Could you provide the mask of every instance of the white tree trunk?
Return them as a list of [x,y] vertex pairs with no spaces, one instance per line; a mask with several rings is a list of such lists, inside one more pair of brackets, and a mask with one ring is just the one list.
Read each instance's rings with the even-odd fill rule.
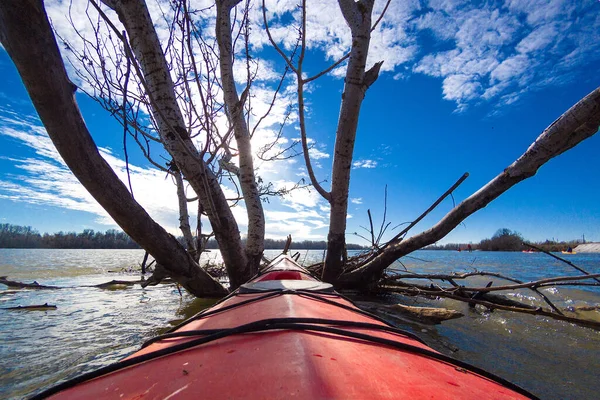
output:
[[180,229],[183,235],[186,245],[188,251],[194,260],[199,260],[197,252],[198,250],[191,231],[189,220],[189,216],[187,204],[187,200],[183,178],[179,170],[173,171],[173,177],[175,178],[176,184],[179,208],[179,213]]
[[216,36],[219,48],[219,56],[221,80],[228,117],[233,128],[239,155],[239,171],[238,176],[248,215],[248,229],[246,247],[246,255],[249,263],[248,268],[252,275],[258,271],[258,267],[263,255],[264,245],[265,225],[264,214],[254,173],[253,158],[250,135],[243,111],[243,105],[238,96],[233,73],[234,50],[232,46],[232,41],[230,15],[231,9],[237,5],[241,0],[217,0],[217,6]]
[[100,154],[85,124],[74,98],[75,86],[69,80],[41,0],[7,0],[0,2],[0,40],[15,64],[48,134],[67,165],[80,182],[111,216],[119,226],[168,270],[172,277],[197,296],[223,296],[227,291],[197,265],[175,238],[158,225],[134,199]]
[[470,215],[483,208],[517,183],[535,175],[538,169],[549,160],[570,149],[598,132],[600,125],[600,88],[597,88],[563,114],[542,133],[523,155],[496,177],[449,212],[433,227],[423,232],[404,240],[397,240],[389,245],[384,251],[360,268],[342,276],[340,284],[347,287],[363,286],[366,282],[378,280],[382,272],[397,259],[414,251],[434,243],[444,237]]
[[337,129],[333,162],[330,198],[331,211],[328,236],[327,253],[323,275],[324,281],[333,282],[341,275],[343,266],[342,257],[345,250],[345,236],[351,167],[357,127],[360,110],[365,93],[369,86],[376,79],[380,64],[376,65],[371,71],[376,76],[370,77],[365,71],[371,32],[371,16],[374,0],[339,0],[339,4],[345,19],[351,30],[352,36],[352,45],[345,79],[345,83]]
[[247,267],[247,261],[237,224],[214,173],[205,164],[191,140],[185,126],[182,114],[176,99],[171,76],[160,43],[144,0],[104,0],[105,4],[114,9],[127,32],[132,50],[142,71],[151,103],[153,116],[157,122],[160,136],[167,150],[175,161],[201,201],[211,224],[228,272],[232,289],[245,282],[252,274]]

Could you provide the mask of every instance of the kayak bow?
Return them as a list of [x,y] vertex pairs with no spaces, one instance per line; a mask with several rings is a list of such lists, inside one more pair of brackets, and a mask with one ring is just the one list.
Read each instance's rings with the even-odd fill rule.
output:
[[304,399],[341,398],[348,399],[513,399],[536,398],[532,394],[499,377],[433,350],[413,334],[395,328],[379,318],[359,309],[351,301],[334,291],[332,286],[317,279],[287,256],[282,255],[269,264],[260,274],[212,307],[196,315],[164,334],[150,340],[137,352],[119,362],[61,384],[40,394],[35,398],[115,398],[119,399],[162,398],[253,398],[286,399],[293,397]]

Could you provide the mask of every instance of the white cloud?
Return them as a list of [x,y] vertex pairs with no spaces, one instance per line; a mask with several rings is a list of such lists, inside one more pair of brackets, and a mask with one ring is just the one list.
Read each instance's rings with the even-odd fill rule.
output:
[[330,154],[324,152],[320,150],[316,147],[313,147],[309,149],[309,154],[312,159],[319,159],[330,158]]
[[535,29],[524,38],[517,44],[516,49],[519,53],[530,53],[542,50],[552,43],[555,39],[558,33],[555,26],[552,23],[547,25],[544,25]]
[[[390,71],[398,79],[407,77],[411,71],[441,78],[444,98],[456,103],[460,111],[472,104],[484,101],[493,101],[500,106],[507,103],[502,99],[517,99],[524,94],[551,85],[556,85],[576,79],[578,67],[600,61],[600,15],[597,11],[597,2],[577,2],[566,0],[508,0],[504,2],[473,3],[457,0],[392,1],[386,15],[373,33],[367,66],[384,59],[382,72]],[[351,44],[350,32],[335,0],[326,0],[318,2],[309,2],[307,10],[307,46],[309,50],[304,68],[306,74],[311,75],[346,54]],[[253,66],[258,72],[257,81],[263,83],[263,88],[255,87],[257,103],[263,94],[259,92],[273,84],[282,70],[280,59],[271,59],[272,51],[260,52],[270,46],[263,27],[261,6],[255,5],[250,10],[251,31],[250,44],[254,53]],[[297,42],[297,30],[300,13],[297,2],[268,0],[266,4],[268,19],[274,39],[289,53]],[[68,41],[77,41],[66,17],[69,1],[49,0],[46,4],[55,27]],[[166,0],[148,2],[164,47],[168,33],[168,26],[162,15],[172,13]],[[202,13],[203,33],[210,42],[214,35],[214,8],[210,2],[203,0],[192,3],[196,9],[205,9]],[[75,25],[89,38],[93,32],[90,24],[84,16],[89,6],[85,1],[72,4]],[[235,74],[238,84],[246,81],[245,62],[241,59],[235,65]],[[372,20],[379,18],[386,1],[376,0]],[[343,65],[332,72],[332,76],[343,77]],[[239,38],[236,51],[241,54],[245,43]],[[431,34],[435,37],[434,45],[423,39]],[[272,121],[281,121],[281,113],[275,113]],[[260,106],[256,103],[257,116]],[[95,19],[95,11],[89,14]]]
[[350,202],[354,204],[358,204],[357,205],[364,203],[363,202],[362,198],[350,198]]
[[[117,226],[104,210],[83,187],[67,167],[39,122],[32,124],[32,118],[18,119],[0,109],[0,135],[5,135],[26,146],[35,153],[35,157],[12,157],[13,165],[23,173],[5,176],[0,182],[0,197],[18,202],[59,207],[71,210],[84,211],[95,215],[97,223],[112,227]],[[136,199],[154,219],[173,233],[178,234],[178,205],[174,183],[165,178],[164,172],[151,168],[140,168],[130,163],[129,167],[133,190]],[[100,148],[100,153],[123,182],[127,182],[126,163],[112,154],[109,150]],[[191,215],[196,207],[194,202],[190,206]]]
[[425,30],[432,33],[442,44],[441,49],[430,53],[428,48],[421,48],[421,57],[413,68],[414,72],[442,78],[444,98],[455,102],[460,110],[464,110],[471,104],[486,100],[494,100],[499,107],[516,101],[525,93],[572,80],[581,65],[591,65],[600,59],[600,15],[591,3],[575,2],[564,0],[508,0],[505,5],[498,3],[474,4],[457,1],[436,1],[428,1],[427,12],[417,18],[414,23],[416,36]]
[[353,169],[361,168],[365,168],[369,169],[376,168],[377,164],[378,164],[377,161],[368,159],[364,159],[362,160],[358,160],[354,162],[353,163]]
[[522,76],[526,72],[530,65],[530,59],[525,55],[520,54],[513,57],[506,59],[491,72],[490,77],[492,82],[506,81],[515,79],[517,77]]

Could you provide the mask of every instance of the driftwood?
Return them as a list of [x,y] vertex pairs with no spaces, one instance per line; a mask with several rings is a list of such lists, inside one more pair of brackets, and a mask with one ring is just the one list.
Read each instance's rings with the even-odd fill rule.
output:
[[450,292],[435,290],[425,290],[414,287],[395,286],[389,285],[382,288],[388,292],[395,292],[410,295],[424,295],[444,297],[465,302],[470,302],[484,306],[491,310],[495,309],[535,315],[540,315],[572,323],[581,326],[591,328],[596,330],[600,330],[600,322],[562,315],[546,310],[541,307],[522,307],[502,305],[497,303],[479,299],[466,298]]
[[8,280],[6,276],[2,276],[4,277],[0,277],[0,283],[7,286],[11,288],[34,289],[60,289],[60,287],[52,286],[41,285],[35,281],[31,283],[25,283],[14,281]]
[[[482,298],[482,293],[493,291],[506,290],[511,290],[521,288],[526,288],[536,292],[557,314],[562,314],[562,311],[552,303],[546,295],[538,290],[538,288],[559,284],[564,285],[576,285],[579,283],[571,281],[583,280],[588,278],[592,279],[597,275],[591,275],[584,271],[588,276],[571,276],[551,278],[530,282],[525,282],[496,273],[475,271],[475,272],[460,274],[424,274],[404,273],[396,274],[387,278],[393,280],[404,278],[438,279],[448,281],[456,288],[465,291],[478,292],[474,295]],[[471,288],[459,286],[454,283],[454,279],[464,279],[474,275],[487,276],[492,276],[517,283],[514,285],[509,285],[492,287],[488,286],[485,288]]]
[[[592,279],[599,282],[600,274],[591,274],[570,262],[554,255],[549,254],[555,258],[561,260],[585,274],[581,276],[564,276],[542,279],[536,281],[524,282],[497,273],[493,273],[477,271],[459,274],[416,274],[408,271],[388,274],[379,281],[377,290],[381,292],[398,292],[403,294],[440,297],[444,297],[466,302],[473,307],[478,304],[486,307],[491,310],[497,309],[544,316],[595,329],[600,331],[600,322],[584,318],[579,318],[580,314],[592,312],[597,313],[600,309],[599,305],[569,307],[561,310],[553,304],[547,296],[537,289],[544,287],[560,285],[564,286],[569,285],[576,286],[580,285],[597,286],[598,282],[588,283],[580,281]],[[548,310],[509,299],[503,296],[490,292],[507,290],[528,289],[535,291],[553,310]],[[485,287],[468,287],[457,284],[455,280],[464,279],[472,276],[492,276],[513,282],[513,284],[492,286],[493,282],[489,282]],[[445,281],[452,285],[443,287],[437,284],[423,285],[403,282],[399,279],[423,279]],[[575,316],[565,315],[565,311],[577,315]],[[533,248],[538,247],[523,243]]]
[[567,307],[566,311],[567,310],[572,312],[591,311],[600,311],[600,305],[580,305],[578,306],[573,306]]
[[111,281],[95,285],[85,286],[83,287],[94,287],[104,289],[114,289],[119,287],[120,286],[132,286],[136,284],[141,284],[145,281],[143,280],[128,281],[124,280],[113,280]]
[[57,305],[50,305],[46,303],[42,305],[34,305],[22,306],[20,305],[15,307],[11,307],[3,308],[5,310],[16,310],[37,311],[42,311],[53,310],[57,309]]
[[357,302],[357,305],[366,310],[378,314],[382,314],[389,317],[398,318],[398,314],[427,324],[438,324],[443,321],[462,317],[464,314],[458,311],[450,309],[434,307],[424,307],[408,306],[400,304],[387,305],[374,302]]
[[[59,289],[70,288],[72,287],[51,286],[41,285],[35,281],[32,283],[25,283],[9,280],[4,277],[0,277],[0,284],[3,284],[11,288],[28,289]],[[79,286],[82,287],[88,287],[104,289],[113,289],[125,286],[132,286],[138,284],[142,285],[144,288],[148,281],[140,280],[128,281],[130,280],[114,280],[96,285],[91,285]],[[169,284],[175,282],[170,278],[165,278],[161,279],[161,283]],[[159,283],[160,282],[156,282],[155,285]]]
[[527,304],[510,299],[502,295],[480,292],[468,293],[462,289],[469,289],[463,286],[455,287],[445,287],[437,286],[432,284],[428,286],[412,283],[408,283],[401,281],[384,281],[380,289],[378,289],[384,292],[387,291],[389,287],[411,289],[422,294],[441,293],[449,293],[461,298],[462,300],[470,303],[473,300],[480,299],[492,303],[512,307],[533,309],[537,309],[538,307]]

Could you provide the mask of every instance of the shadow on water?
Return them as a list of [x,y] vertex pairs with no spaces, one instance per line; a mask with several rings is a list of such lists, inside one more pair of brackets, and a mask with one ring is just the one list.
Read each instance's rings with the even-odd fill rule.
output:
[[163,334],[171,328],[178,325],[188,319],[199,313],[204,310],[214,305],[214,304],[220,300],[218,299],[195,298],[188,301],[182,302],[180,307],[177,311],[176,314],[178,318],[170,320],[168,322],[170,326],[162,328],[157,331],[157,335]]

